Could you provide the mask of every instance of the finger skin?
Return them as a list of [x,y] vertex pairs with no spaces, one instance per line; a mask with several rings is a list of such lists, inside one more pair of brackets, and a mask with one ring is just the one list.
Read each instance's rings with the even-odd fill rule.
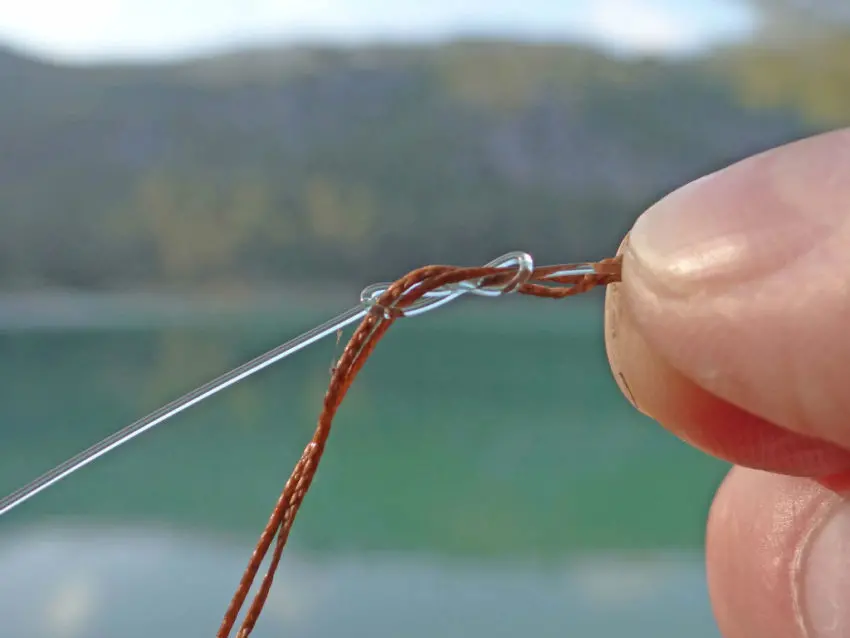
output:
[[[623,282],[608,289],[606,303],[606,345],[615,379],[634,406],[695,447],[738,465],[725,480],[712,505],[706,536],[708,584],[715,616],[723,638],[807,638],[803,624],[816,625],[835,635],[834,616],[844,617],[845,581],[835,588],[824,574],[845,574],[830,544],[819,555],[810,542],[825,538],[822,522],[846,500],[841,494],[850,486],[850,239],[850,129],[806,140],[758,155],[678,190],[644,214],[623,244]],[[824,626],[811,610],[828,611]],[[846,545],[843,529],[832,539]]]
[[[606,302],[606,345],[615,379],[636,406],[682,439],[709,453],[742,466],[795,475],[817,477],[837,484],[850,481],[850,316],[850,133],[849,129],[787,145],[739,163],[671,194],[642,216],[623,245],[623,282],[609,287]],[[720,227],[720,239],[700,239],[711,226]]]
[[623,278],[620,303],[651,350],[697,385],[724,400],[785,429],[850,448],[850,244],[850,129],[790,144],[750,158],[678,190],[648,210],[634,225],[623,253]]
[[850,452],[832,444],[798,434],[773,424],[706,391],[675,368],[647,343],[622,301],[620,287],[609,287],[606,303],[606,346],[614,375],[625,395],[643,412],[688,443],[709,454],[742,466],[802,476],[827,477],[850,469]]
[[729,474],[718,492],[710,514],[706,537],[708,586],[715,616],[723,638],[804,638],[804,596],[796,591],[801,585],[801,563],[804,559],[806,543],[839,496],[809,479],[783,476],[737,467]]

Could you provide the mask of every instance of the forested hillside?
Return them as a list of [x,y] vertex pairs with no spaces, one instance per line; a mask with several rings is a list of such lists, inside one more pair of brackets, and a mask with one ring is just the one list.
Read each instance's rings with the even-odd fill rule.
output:
[[435,46],[344,49],[290,48],[246,52],[161,66],[61,67],[0,50],[0,289],[53,287],[112,289],[273,284],[308,279],[363,283],[390,278],[425,262],[479,263],[509,249],[529,250],[542,262],[606,257],[644,207],[681,183],[745,155],[810,132],[850,122],[850,38],[839,37],[803,51],[733,49],[686,61],[621,59],[578,46],[476,41]]

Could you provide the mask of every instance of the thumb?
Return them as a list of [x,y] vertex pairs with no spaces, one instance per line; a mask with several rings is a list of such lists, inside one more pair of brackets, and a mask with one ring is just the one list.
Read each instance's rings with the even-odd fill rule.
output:
[[[833,472],[850,466],[850,427],[850,142],[850,129],[799,141],[750,158],[685,186],[651,208],[638,220],[623,247],[623,279],[609,299],[607,339],[612,364],[638,406],[684,437],[735,462],[781,470],[769,459],[771,447],[792,449],[806,457],[789,470],[804,473]],[[761,451],[750,450],[747,460],[721,440],[725,436],[762,444]]]

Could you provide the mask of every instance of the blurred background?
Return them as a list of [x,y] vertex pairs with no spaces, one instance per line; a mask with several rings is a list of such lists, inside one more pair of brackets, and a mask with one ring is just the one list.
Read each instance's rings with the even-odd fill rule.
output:
[[[610,257],[640,211],[675,187],[744,156],[793,139],[850,123],[850,10],[845,2],[680,0],[393,2],[389,0],[181,0],[30,0],[0,8],[0,490],[5,494],[132,420],[356,302],[361,288],[430,262],[478,265],[508,250],[529,250],[540,264]],[[702,545],[706,513],[727,466],[695,452],[631,409],[615,387],[603,353],[601,294],[556,303],[537,299],[472,300],[396,325],[364,370],[341,410],[319,475],[299,515],[272,597],[254,635],[410,637],[589,636],[596,638],[718,638],[704,584]],[[25,638],[212,636],[280,490],[313,429],[338,345],[330,339],[234,387],[83,470],[0,520],[0,613],[4,634]]]

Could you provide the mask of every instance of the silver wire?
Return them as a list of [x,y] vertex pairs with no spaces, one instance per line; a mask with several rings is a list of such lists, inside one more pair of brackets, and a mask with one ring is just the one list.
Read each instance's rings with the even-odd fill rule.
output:
[[320,325],[201,386],[105,438],[89,448],[70,458],[21,488],[0,500],[0,516],[114,449],[224,389],[285,358],[327,336],[363,318],[367,311],[361,306],[357,306]]
[[[366,287],[361,294],[361,304],[232,370],[203,385],[110,435],[94,445],[67,460],[0,500],[0,517],[4,514],[116,448],[189,408],[265,368],[362,319],[390,284],[380,283]],[[516,267],[517,272],[511,280],[503,284],[483,287],[480,280],[450,285],[431,291],[403,310],[404,316],[416,316],[437,308],[467,293],[483,296],[497,296],[512,292],[531,277],[534,267],[532,257],[526,253],[517,251],[508,253],[489,263],[485,267]],[[549,276],[593,274],[593,267],[583,267],[562,271]]]

